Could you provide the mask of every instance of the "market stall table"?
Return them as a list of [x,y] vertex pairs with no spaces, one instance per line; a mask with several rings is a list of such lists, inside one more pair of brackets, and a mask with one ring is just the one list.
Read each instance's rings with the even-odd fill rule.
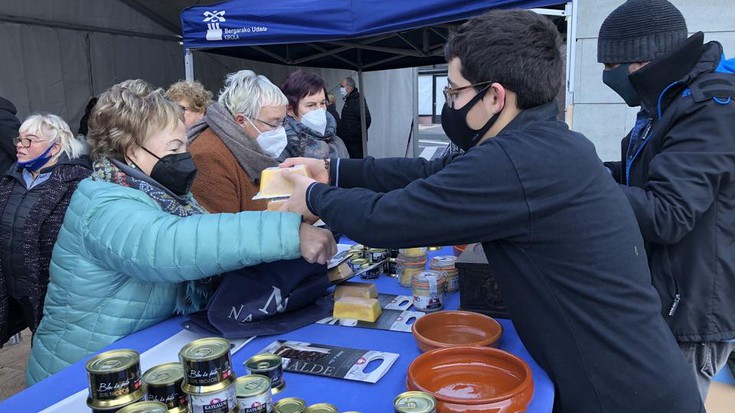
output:
[[[411,361],[420,354],[411,333],[321,324],[314,324],[285,334],[275,336],[257,337],[233,354],[234,371],[238,376],[246,373],[243,362],[277,339],[390,352],[400,354],[396,362],[378,382],[374,384],[288,372],[284,372],[286,388],[275,396],[275,401],[284,397],[300,397],[309,404],[324,402],[332,403],[342,411],[352,410],[367,413],[385,413],[393,411],[392,403],[395,396],[406,391],[406,372]],[[0,403],[0,411],[7,412],[51,412],[55,411],[78,412],[89,411],[84,404],[80,405],[81,393],[76,400],[68,399],[65,404],[53,405],[87,388],[87,379],[85,368],[86,358],[73,365]],[[505,330],[499,347],[524,359],[532,369],[535,388],[534,397],[527,411],[531,413],[547,413],[552,411],[554,393],[553,386],[545,372],[538,366],[525,349],[510,320],[498,319]],[[185,317],[175,317],[124,338],[103,350],[127,348],[145,352],[180,332]],[[379,292],[400,295],[410,295],[410,290],[399,285],[396,279],[382,276],[375,281]],[[459,293],[451,293],[446,300],[446,309],[456,309],[459,304]],[[164,349],[169,355],[172,362],[177,356],[180,348]],[[141,364],[144,370],[153,366],[143,353]]]

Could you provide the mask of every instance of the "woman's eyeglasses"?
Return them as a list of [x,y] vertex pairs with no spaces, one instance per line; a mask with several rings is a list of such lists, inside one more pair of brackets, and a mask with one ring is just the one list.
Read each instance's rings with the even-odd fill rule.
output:
[[14,145],[18,145],[19,142],[23,148],[29,148],[32,144],[42,142],[46,142],[50,140],[48,139],[34,139],[36,140],[26,137],[22,137],[18,136],[13,139],[13,141]]

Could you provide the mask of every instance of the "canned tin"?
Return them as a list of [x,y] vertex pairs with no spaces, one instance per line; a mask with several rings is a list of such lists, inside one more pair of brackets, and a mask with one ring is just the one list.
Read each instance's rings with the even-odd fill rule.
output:
[[367,258],[367,251],[363,245],[360,244],[356,244],[349,248],[357,258]]
[[397,259],[395,258],[388,258],[386,262],[385,269],[385,273],[389,276],[394,278],[398,276],[398,272]]
[[394,400],[394,407],[395,413],[436,413],[436,401],[434,397],[427,393],[419,391],[408,391],[398,395]]
[[381,267],[380,265],[370,268],[372,264],[367,263],[362,265],[361,270],[363,270],[367,269],[367,270],[363,272],[360,274],[363,279],[374,279],[378,278],[381,271]]
[[188,394],[195,393],[208,393],[222,389],[234,383],[230,350],[230,342],[223,338],[212,337],[195,340],[184,346],[178,354],[184,370],[184,378],[182,390]]
[[282,357],[278,355],[269,353],[262,353],[252,357],[245,362],[245,366],[250,374],[262,374],[270,379],[271,387],[271,393],[275,395],[281,391],[285,386],[285,379],[283,375]]
[[274,409],[273,413],[305,413],[306,409],[306,402],[302,399],[294,397],[288,397],[280,400],[274,404]]
[[327,403],[318,403],[310,406],[305,410],[305,413],[339,413],[337,407],[331,404]]
[[434,271],[424,271],[414,275],[412,279],[413,304],[415,308],[421,311],[428,312],[437,311],[442,309],[446,282],[446,276],[440,272]]
[[158,401],[166,404],[169,413],[184,413],[188,412],[188,404],[186,395],[181,388],[183,383],[184,371],[181,363],[168,363],[155,366],[146,371],[142,378],[147,387],[147,400]]
[[360,270],[362,266],[368,264],[368,263],[367,259],[361,258],[355,258],[350,261],[350,265],[354,273]]
[[141,394],[139,398],[119,405],[115,405],[110,407],[104,408],[97,408],[93,406],[89,405],[89,399],[88,401],[88,405],[91,409],[91,413],[115,413],[119,412],[123,408],[138,403],[144,399],[145,394]]
[[121,409],[116,413],[166,413],[169,411],[167,405],[161,402],[155,401],[142,401],[130,405]]
[[369,248],[368,250],[368,254],[369,262],[372,264],[382,261],[385,259],[387,254],[387,250],[383,248]]
[[85,365],[89,381],[89,396],[86,403],[89,407],[103,410],[122,407],[134,401],[140,400],[144,396],[146,391],[144,382],[142,384],[139,357],[139,353],[133,350],[112,350],[98,355],[90,359]]
[[236,394],[237,400],[241,413],[272,413],[272,405],[271,382],[269,378],[263,375],[253,374],[238,378],[236,384]]
[[240,411],[236,396],[236,388],[233,375],[229,378],[223,383],[229,384],[226,388],[212,392],[206,393],[187,393],[190,411],[192,413],[237,413]]

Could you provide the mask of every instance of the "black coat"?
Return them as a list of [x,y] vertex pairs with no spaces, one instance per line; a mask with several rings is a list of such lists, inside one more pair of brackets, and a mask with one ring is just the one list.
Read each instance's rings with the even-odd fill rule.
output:
[[6,172],[11,165],[16,161],[16,150],[12,140],[18,135],[20,124],[16,116],[17,111],[15,107],[11,102],[0,96],[0,175]]
[[[340,120],[338,121],[337,134],[344,142],[347,148],[351,158],[363,158],[360,106],[360,94],[356,87],[345,97]],[[371,117],[367,102],[365,102],[365,111],[366,129],[370,127],[371,123]]]
[[526,348],[557,386],[556,412],[613,413],[688,413],[703,410],[695,381],[669,329],[660,314],[660,301],[651,283],[643,242],[631,207],[599,160],[592,142],[555,119],[557,105],[553,103],[522,111],[499,135],[460,155],[453,155],[433,161],[399,158],[332,161],[331,182],[348,190],[313,183],[308,192],[308,206],[332,228],[365,245],[391,247],[462,244],[481,241],[514,324]]
[[42,172],[52,171],[48,180],[27,191],[20,168],[15,165],[0,178],[0,244],[3,249],[0,253],[0,347],[12,335],[28,327],[34,332],[41,320],[44,301],[49,275],[49,266],[52,250],[65,215],[72,194],[80,181],[91,174],[91,166],[87,157],[79,160],[61,162],[51,167],[43,169]]
[[735,74],[714,73],[723,51],[719,43],[711,42],[704,46],[689,65],[678,60],[668,64],[684,66],[685,75],[671,79],[671,86],[662,93],[663,87],[654,87],[644,92],[644,102],[649,101],[653,118],[645,139],[629,152],[630,135],[623,140],[622,162],[608,163],[633,208],[646,244],[653,281],[662,301],[662,312],[678,341],[686,342],[720,341],[735,338],[735,208]]

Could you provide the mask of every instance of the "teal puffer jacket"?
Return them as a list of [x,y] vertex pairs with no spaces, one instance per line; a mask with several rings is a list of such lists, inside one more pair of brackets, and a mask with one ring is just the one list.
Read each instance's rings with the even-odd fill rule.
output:
[[263,262],[298,258],[300,254],[299,237],[300,215],[291,213],[265,212],[246,212],[234,214],[209,214],[180,217],[164,212],[157,203],[142,191],[106,182],[87,179],[80,183],[72,197],[52,255],[49,284],[44,309],[44,316],[33,339],[33,346],[26,373],[28,385],[35,383],[123,337],[167,319],[174,313],[178,283],[202,278]]

